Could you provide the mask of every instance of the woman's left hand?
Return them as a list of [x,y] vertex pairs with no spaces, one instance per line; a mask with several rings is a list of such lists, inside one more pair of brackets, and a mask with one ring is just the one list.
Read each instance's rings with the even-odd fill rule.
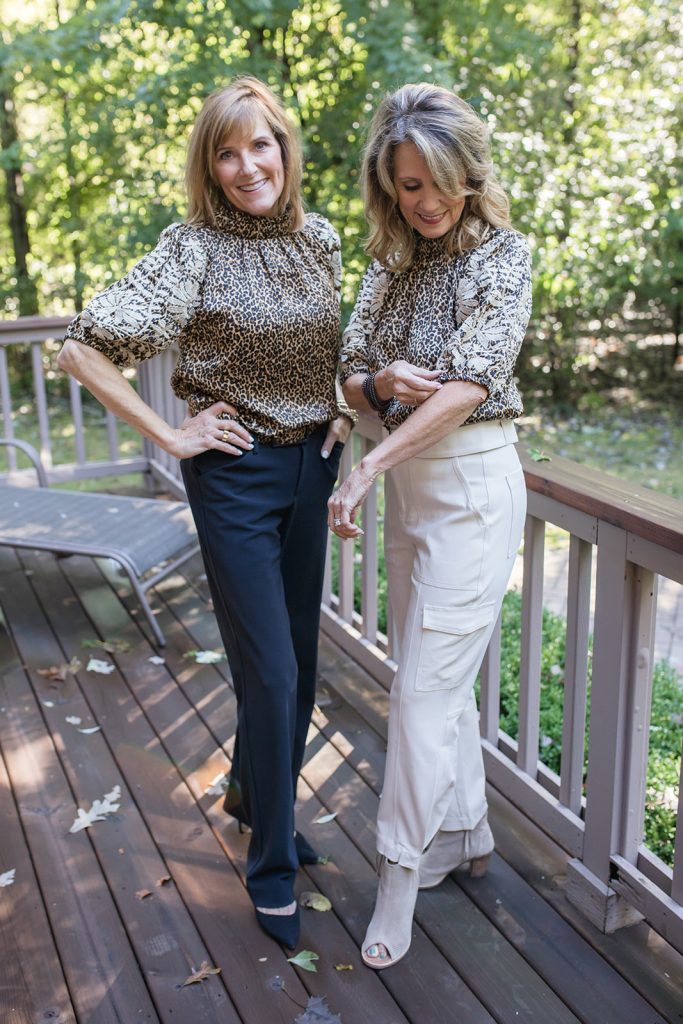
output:
[[363,534],[363,530],[355,524],[356,516],[376,477],[374,473],[358,465],[328,501],[328,525],[331,531],[343,539],[356,537]]
[[335,443],[339,442],[344,444],[347,440],[353,424],[347,416],[341,415],[330,422],[324,443],[321,450],[321,456],[327,460]]

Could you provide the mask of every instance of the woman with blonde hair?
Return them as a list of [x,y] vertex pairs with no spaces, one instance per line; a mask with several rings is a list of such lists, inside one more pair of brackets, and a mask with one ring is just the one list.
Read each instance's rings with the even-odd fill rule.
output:
[[[299,863],[318,859],[293,822],[296,785],[315,696],[317,644],[326,537],[326,506],[353,414],[337,397],[336,374],[339,346],[340,249],[338,236],[324,217],[304,213],[301,190],[302,162],[298,134],[272,90],[249,75],[210,96],[200,111],[190,139],[186,175],[189,208],[186,222],[167,227],[156,246],[125,278],[94,298],[69,327],[58,363],[86,385],[106,407],[179,459],[197,528],[218,623],[230,665],[237,700],[238,726],[226,810],[251,827],[246,884],[263,930],[291,948],[298,941],[299,917],[292,886]],[[120,371],[176,342],[180,355],[170,383],[177,395],[188,402],[189,414],[179,428],[170,425],[142,400]]]
[[385,549],[390,603],[394,616],[398,669],[391,691],[387,758],[377,828],[380,879],[376,907],[361,950],[365,963],[377,970],[393,965],[408,951],[418,889],[438,885],[453,869],[469,861],[472,874],[483,874],[494,843],[488,821],[474,682],[500,607],[520,540],[526,505],[524,478],[515,449],[514,419],[523,409],[512,373],[530,315],[530,258],[525,238],[511,229],[506,196],[496,180],[490,159],[486,127],[468,104],[443,87],[410,84],[383,99],[371,125],[362,170],[365,209],[370,228],[368,251],[374,258],[366,274],[342,346],[342,383],[350,406],[378,414],[390,434],[363,459],[329,501],[329,527],[343,539],[359,535],[356,516],[375,478],[386,471]]

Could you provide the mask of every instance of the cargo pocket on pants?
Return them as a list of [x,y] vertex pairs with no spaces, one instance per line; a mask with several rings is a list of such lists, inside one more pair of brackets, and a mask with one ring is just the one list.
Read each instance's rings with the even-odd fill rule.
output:
[[415,684],[416,690],[427,691],[451,689],[471,678],[473,682],[484,652],[482,641],[484,632],[494,619],[495,605],[491,603],[477,606],[450,607],[425,605],[423,610],[422,637]]

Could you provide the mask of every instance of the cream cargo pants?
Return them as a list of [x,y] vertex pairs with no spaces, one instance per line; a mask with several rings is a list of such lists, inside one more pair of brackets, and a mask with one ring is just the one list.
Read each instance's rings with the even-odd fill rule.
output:
[[387,758],[378,818],[378,852],[407,867],[416,868],[421,854],[438,830],[472,829],[486,811],[485,784],[474,683],[501,605],[521,538],[526,510],[526,492],[522,470],[513,444],[517,435],[510,421],[495,421],[461,427],[415,458],[393,469],[386,477],[385,551],[390,603],[394,619],[398,669],[391,691]]

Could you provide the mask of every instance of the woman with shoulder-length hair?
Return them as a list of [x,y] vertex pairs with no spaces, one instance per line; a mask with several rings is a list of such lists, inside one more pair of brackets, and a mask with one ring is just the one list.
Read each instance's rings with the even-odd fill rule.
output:
[[474,682],[498,613],[521,537],[526,505],[524,480],[515,448],[514,418],[523,410],[512,373],[530,314],[530,259],[526,240],[510,227],[507,199],[493,172],[485,126],[469,105],[443,87],[408,84],[383,100],[371,125],[362,170],[365,209],[370,228],[368,251],[375,258],[366,274],[341,349],[344,394],[353,407],[378,414],[390,435],[365,457],[329,501],[329,527],[343,539],[357,536],[356,515],[375,477],[386,471],[385,549],[390,602],[395,619],[398,671],[391,690],[387,760],[378,818],[380,881],[375,911],[362,948],[364,962],[377,970],[394,964],[408,951],[417,889],[436,886],[456,867],[469,861],[472,874],[482,874],[494,845],[488,821]]
[[[186,176],[189,209],[187,221],[165,229],[157,246],[122,280],[94,298],[69,327],[58,363],[81,381],[110,410],[179,459],[197,528],[217,619],[231,669],[238,707],[238,726],[226,810],[251,827],[246,884],[262,928],[279,941],[291,947],[298,941],[299,917],[292,886],[299,863],[317,861],[317,854],[295,829],[293,802],[314,700],[319,616],[326,540],[326,509],[353,414],[337,397],[336,372],[339,348],[340,245],[334,229],[321,215],[304,213],[301,190],[302,162],[298,135],[275,94],[259,80],[247,75],[208,97],[199,114],[190,139]],[[141,400],[119,369],[160,352],[177,341],[180,355],[171,380],[175,393],[189,404],[189,415],[177,429]]]

